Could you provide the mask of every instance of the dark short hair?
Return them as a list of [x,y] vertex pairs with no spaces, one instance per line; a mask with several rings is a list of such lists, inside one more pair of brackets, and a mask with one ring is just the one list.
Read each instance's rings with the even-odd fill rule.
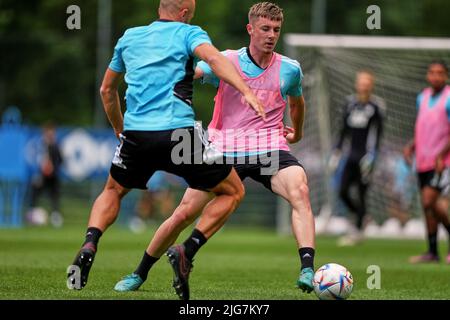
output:
[[56,126],[54,122],[50,120],[46,121],[42,126],[43,130],[47,131],[51,131],[56,129]]
[[445,70],[448,75],[449,71],[449,70],[447,65],[445,61],[441,59],[435,59],[437,60],[433,60],[429,65],[429,67],[432,65],[441,65]]

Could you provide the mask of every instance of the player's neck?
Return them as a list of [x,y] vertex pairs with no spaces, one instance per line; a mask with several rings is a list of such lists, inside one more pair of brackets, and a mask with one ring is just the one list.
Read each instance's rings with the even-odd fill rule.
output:
[[433,95],[436,95],[441,93],[442,91],[446,86],[446,84],[442,85],[444,86],[436,87],[432,87],[433,93]]
[[261,51],[259,51],[250,45],[247,49],[247,53],[252,62],[262,69],[266,69],[269,65],[272,59],[274,53],[273,52],[269,53],[265,53]]
[[180,19],[175,15],[163,12],[160,12],[158,20],[163,21],[182,22],[184,21],[180,21]]
[[357,97],[358,97],[358,101],[361,103],[368,103],[370,99],[370,95],[364,94],[358,94]]

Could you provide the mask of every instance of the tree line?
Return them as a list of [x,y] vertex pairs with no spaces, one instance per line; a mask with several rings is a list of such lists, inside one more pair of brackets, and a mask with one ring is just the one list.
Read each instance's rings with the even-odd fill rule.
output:
[[[1,0],[0,8],[0,114],[8,105],[16,105],[22,110],[24,121],[30,124],[40,124],[50,119],[61,125],[89,126],[94,124],[95,101],[98,90],[96,83],[96,62],[98,0]],[[442,0],[327,0],[325,28],[327,34],[358,34],[448,37],[450,29],[448,14],[450,10],[450,1]],[[248,9],[256,0],[197,0],[197,13],[192,23],[202,26],[208,32],[216,46],[221,50],[246,46],[249,40],[245,29]],[[127,28],[148,24],[157,18],[158,0],[112,0],[110,52],[112,57],[112,50],[116,42]],[[313,0],[279,0],[275,2],[285,9],[285,21],[282,32],[311,33]],[[194,103],[198,119],[208,121],[212,114],[212,99],[215,93],[213,88],[196,84]],[[381,8],[382,30],[368,30],[366,26],[366,8],[374,3]],[[68,30],[66,26],[66,7],[77,4],[81,10],[81,30]],[[281,39],[276,50],[284,52]]]

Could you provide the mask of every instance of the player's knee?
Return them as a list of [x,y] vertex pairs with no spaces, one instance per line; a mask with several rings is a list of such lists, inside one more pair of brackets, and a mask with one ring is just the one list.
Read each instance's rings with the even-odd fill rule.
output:
[[303,202],[308,201],[309,201],[309,189],[307,183],[303,182],[288,190],[288,196],[290,200],[294,202],[299,201]]
[[192,223],[195,219],[195,213],[194,203],[190,200],[185,200],[183,199],[174,214],[174,218],[176,219],[177,223],[184,224],[188,224]]
[[117,189],[116,191],[119,198],[122,199],[128,192],[129,191],[125,189],[121,187],[122,188]]
[[237,185],[236,185],[234,189],[232,194],[230,195],[232,200],[232,205],[231,203],[232,208],[231,211],[233,211],[238,207],[240,203],[243,199],[245,195],[245,189],[242,183],[241,183]]
[[174,215],[173,217],[176,225],[181,226],[186,226],[192,223],[194,219],[191,219],[189,214],[185,211],[180,211],[175,214]]
[[306,183],[302,183],[299,188],[300,194],[301,199],[304,201],[309,201],[309,188],[307,184]]
[[114,193],[120,200],[129,192],[129,189],[125,188],[115,181],[111,179],[109,179],[105,187],[105,191]]
[[434,208],[435,204],[436,203],[432,203],[434,202],[428,199],[424,199],[422,202],[422,204],[423,208],[426,213],[429,212],[430,212],[431,215]]
[[222,192],[215,192],[216,196],[224,195],[228,196],[232,198],[235,205],[237,205],[241,202],[245,195],[245,188],[242,182],[243,181],[237,180],[230,184],[224,189],[220,190]]

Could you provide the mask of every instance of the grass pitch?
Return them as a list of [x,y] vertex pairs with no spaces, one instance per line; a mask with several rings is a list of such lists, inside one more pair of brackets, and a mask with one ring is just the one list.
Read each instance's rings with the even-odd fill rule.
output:
[[[114,285],[123,276],[134,271],[154,230],[149,230],[144,234],[136,235],[124,228],[113,227],[102,236],[94,265],[91,270],[88,284],[82,291],[73,291],[66,288],[66,268],[72,261],[83,240],[85,227],[68,226],[58,230],[50,228],[27,228],[16,230],[0,230],[0,299],[118,299],[177,300],[171,285],[172,271],[165,255],[152,269],[146,282],[138,292],[118,293],[113,290]],[[196,257],[190,281],[192,299],[212,300],[251,300],[255,299],[270,300],[288,300],[317,299],[313,293],[308,295],[295,288],[299,265],[299,259],[293,237],[282,237],[269,230],[225,228],[208,242]],[[330,261],[346,266],[354,276],[355,284],[351,299],[450,299],[450,266],[444,263],[429,265],[408,265],[407,260],[410,255],[421,253],[425,246],[425,241],[387,240],[370,240],[359,246],[351,248],[337,248],[335,238],[317,238],[316,268]],[[371,265],[378,265],[381,269],[381,289],[369,290],[366,285],[369,275],[366,268]],[[442,258],[447,253],[447,243],[440,243]],[[188,233],[184,232],[179,239],[184,240]]]

